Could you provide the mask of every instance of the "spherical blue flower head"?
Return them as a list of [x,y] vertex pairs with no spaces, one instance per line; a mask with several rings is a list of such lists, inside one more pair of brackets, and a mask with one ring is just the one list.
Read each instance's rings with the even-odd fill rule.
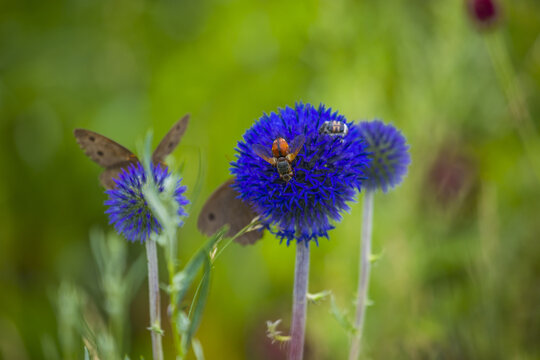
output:
[[[360,191],[368,158],[365,145],[360,135],[359,129],[336,112],[321,105],[317,109],[309,104],[297,104],[294,109],[287,107],[269,115],[265,114],[246,132],[236,148],[238,152],[236,161],[232,163],[231,171],[236,177],[234,187],[240,194],[240,198],[253,206],[267,228],[273,223],[275,229],[269,229],[282,240],[287,239],[287,246],[293,238],[298,242],[316,241],[320,237],[328,237],[328,231],[332,229],[331,220],[340,220],[342,211],[350,209],[346,202],[353,200],[356,190]],[[294,172],[292,179],[287,182],[281,178],[276,168],[255,153],[253,147],[258,144],[270,150],[275,139],[281,137],[291,146],[298,134],[306,138],[303,146],[291,164]],[[334,120],[347,124],[349,131],[344,135],[333,136],[319,133],[319,129],[324,122]]]
[[371,162],[366,172],[367,178],[364,182],[364,187],[369,190],[375,190],[379,187],[384,192],[400,183],[407,172],[411,159],[408,151],[409,147],[403,134],[392,125],[386,125],[379,120],[361,122],[358,125],[361,135],[365,140],[368,145],[367,150],[370,154]]
[[[124,236],[131,241],[138,241],[143,242],[147,240],[152,233],[159,233],[161,230],[161,225],[153,215],[150,208],[147,203],[143,193],[142,188],[147,179],[146,174],[142,165],[139,163],[136,165],[130,165],[127,169],[123,169],[119,175],[114,180],[116,184],[116,188],[106,191],[109,197],[105,203],[109,208],[105,211],[109,216],[109,224],[114,224],[116,231]],[[183,195],[187,187],[181,185],[181,179],[175,185],[174,198],[178,205],[178,216],[188,216],[183,207],[190,203]],[[171,175],[166,166],[150,166],[153,174],[154,180],[159,192],[163,192],[165,180]]]

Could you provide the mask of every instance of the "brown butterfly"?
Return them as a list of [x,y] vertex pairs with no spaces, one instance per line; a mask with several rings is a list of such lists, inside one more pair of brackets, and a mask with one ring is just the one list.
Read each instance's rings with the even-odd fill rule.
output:
[[[78,143],[88,157],[105,169],[105,170],[100,176],[100,181],[103,186],[108,189],[113,189],[116,185],[113,179],[123,170],[131,164],[136,164],[140,161],[132,152],[114,141],[104,136],[89,130],[81,129],[75,129],[74,134]],[[152,160],[153,164],[164,163],[165,157],[171,153],[177,146],[185,132],[189,121],[189,115],[186,115],[178,121],[177,121],[164,137],[159,144],[152,155]]]
[[[227,223],[230,227],[226,236],[233,236],[250,223],[257,215],[250,206],[238,198],[238,192],[231,187],[234,182],[234,178],[228,180],[220,186],[213,192],[204,205],[198,217],[198,229],[204,234],[208,236],[212,235]],[[235,241],[243,245],[253,244],[263,237],[263,230],[252,230],[235,239]]]

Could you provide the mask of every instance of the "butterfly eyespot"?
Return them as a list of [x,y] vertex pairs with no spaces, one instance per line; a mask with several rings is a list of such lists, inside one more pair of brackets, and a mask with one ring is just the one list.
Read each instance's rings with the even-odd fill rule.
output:
[[95,141],[95,137],[91,136],[89,138],[90,141],[94,142]]
[[172,148],[174,145],[173,141],[172,143],[171,141],[168,145],[169,148]]
[[98,156],[103,156],[104,155],[102,151],[97,151]]
[[209,220],[211,221],[215,220],[215,215],[212,213],[211,212],[208,216]]

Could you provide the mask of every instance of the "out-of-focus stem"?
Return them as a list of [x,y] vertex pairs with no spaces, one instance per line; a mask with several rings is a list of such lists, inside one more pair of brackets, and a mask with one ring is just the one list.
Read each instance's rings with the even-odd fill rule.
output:
[[354,360],[358,359],[360,352],[363,327],[368,297],[368,292],[370,269],[371,244],[373,213],[373,191],[367,190],[364,196],[361,235],[361,247],[359,271],[359,282],[357,296],[357,302],[355,324],[356,332],[353,338],[349,356],[349,360]]
[[[184,359],[185,353],[181,343],[180,335],[178,327],[178,308],[177,303],[178,299],[178,295],[177,291],[171,291],[169,295],[170,297],[169,302],[168,313],[171,324],[171,328],[177,359]],[[177,243],[176,234],[172,233],[167,235],[167,245],[164,247],[166,255],[169,278],[169,286],[172,290],[174,287],[174,277],[177,271],[176,257],[177,251]]]
[[[177,303],[178,299],[176,290],[170,293],[170,301],[168,313],[171,322],[171,326],[174,346],[176,351],[177,359],[183,359],[185,355],[184,350],[181,344],[180,334],[178,328],[178,308]],[[174,284],[174,275],[176,272],[176,268],[170,259],[168,262],[169,282],[170,287],[172,288]]]
[[506,45],[501,37],[500,33],[494,33],[485,35],[486,45],[501,88],[506,97],[510,114],[517,132],[524,147],[528,159],[532,166],[536,179],[540,181],[540,160],[537,155],[540,150],[540,141],[537,130],[531,117],[525,97],[516,75],[515,71],[508,53]]
[[153,360],[163,360],[163,355],[161,337],[160,303],[158,267],[158,262],[156,244],[155,240],[148,239],[146,243],[148,271],[149,293],[149,300],[150,306],[149,310],[150,314],[150,323],[152,344]]
[[305,333],[307,294],[309,274],[309,242],[299,242],[297,244],[294,287],[293,296],[293,308],[291,330],[291,340],[288,358],[290,360],[301,360],[303,357],[303,353]]

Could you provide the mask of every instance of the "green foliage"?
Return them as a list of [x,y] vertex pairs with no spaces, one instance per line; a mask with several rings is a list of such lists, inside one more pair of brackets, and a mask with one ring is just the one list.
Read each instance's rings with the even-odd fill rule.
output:
[[333,295],[330,295],[331,313],[332,315],[346,332],[350,337],[356,333],[356,329],[353,323],[349,318],[346,312],[339,308],[337,304]]
[[324,291],[312,294],[310,293],[307,294],[307,298],[308,302],[315,304],[317,304],[321,301],[325,299],[330,296],[331,296],[331,291],[329,290],[324,290]]
[[[50,360],[54,358],[71,359],[79,358],[81,351],[81,345],[84,344],[84,356],[102,359],[121,359],[124,352],[125,331],[128,327],[127,313],[130,303],[145,277],[145,266],[144,257],[140,256],[131,265],[127,264],[126,254],[127,242],[115,234],[111,233],[106,236],[100,229],[95,227],[90,233],[90,243],[99,274],[98,281],[100,285],[100,302],[90,298],[86,291],[78,286],[66,281],[62,282],[57,292],[56,304],[58,328],[58,335],[60,342],[60,351],[55,350],[55,345],[48,341],[44,347],[44,356]],[[104,315],[101,314],[100,308],[103,308]]]

